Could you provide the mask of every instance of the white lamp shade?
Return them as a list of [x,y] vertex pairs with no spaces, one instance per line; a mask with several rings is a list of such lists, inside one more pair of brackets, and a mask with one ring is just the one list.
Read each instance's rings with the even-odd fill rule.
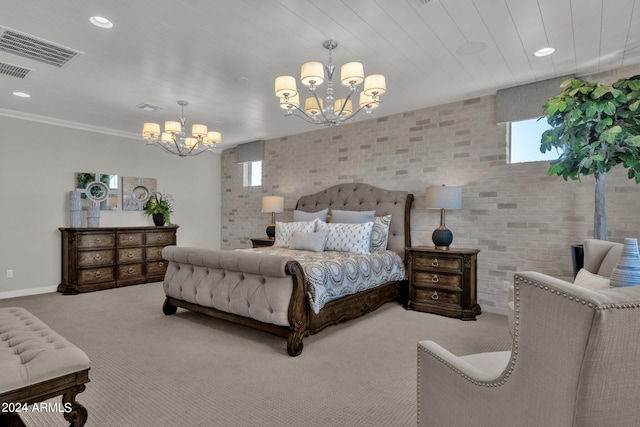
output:
[[193,148],[198,144],[198,140],[196,138],[192,138],[188,137],[189,138],[185,138],[185,146],[187,146],[189,148]]
[[166,121],[165,123],[164,132],[171,133],[173,133],[172,134],[181,132],[182,128],[181,127],[181,123],[176,121]]
[[284,198],[281,196],[262,196],[262,213],[279,213],[283,212],[284,206]]
[[167,143],[173,143],[175,142],[172,134],[171,134],[167,132],[163,132],[161,135],[161,141]]
[[376,109],[379,105],[379,101],[375,100],[370,96],[364,93],[365,92],[360,92],[359,101],[359,106],[362,108]]
[[221,132],[209,131],[206,138],[204,138],[203,143],[205,145],[210,145],[218,143],[220,143],[222,140]]
[[384,94],[386,90],[386,83],[384,75],[375,74],[366,77],[364,83],[364,93],[370,96],[378,96]]
[[310,86],[311,84],[318,85],[322,84],[324,80],[324,68],[322,64],[318,62],[305,62],[301,67],[301,82],[306,86]]
[[149,138],[149,137],[153,138],[160,135],[160,128],[159,124],[155,123],[144,123],[143,130],[143,137],[145,138]]
[[461,209],[462,195],[462,187],[456,187],[440,186],[438,187],[428,187],[426,190],[426,209]]
[[318,105],[318,103],[315,97],[308,97],[305,101],[305,110],[308,114],[313,115],[320,113],[323,103],[322,99],[318,100],[320,101],[320,105]]
[[207,134],[207,125],[195,124],[192,127],[192,135],[196,137],[199,137],[204,138]]
[[[336,115],[339,114],[345,101],[345,99],[339,98],[341,99],[336,99],[334,103],[334,112]],[[352,108],[352,101],[348,100],[343,110],[342,111],[343,116],[347,116],[352,114],[353,109]]]
[[280,107],[287,110],[295,107],[299,107],[300,103],[299,98],[299,94],[294,95],[296,96],[290,97],[287,101],[283,98],[280,99]]
[[362,63],[356,62],[351,62],[341,65],[341,81],[343,85],[348,86],[353,85],[357,85],[361,84],[364,80],[364,71]]
[[275,81],[275,95],[280,98],[286,98],[295,96],[297,93],[297,88],[295,78],[292,76],[278,76]]

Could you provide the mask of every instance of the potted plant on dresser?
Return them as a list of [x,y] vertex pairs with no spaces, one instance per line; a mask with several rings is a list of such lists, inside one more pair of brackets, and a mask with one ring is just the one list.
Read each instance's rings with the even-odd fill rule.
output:
[[[542,134],[540,151],[544,153],[555,148],[559,153],[559,158],[550,162],[548,174],[561,176],[565,179],[579,180],[581,176],[594,175],[595,182],[594,239],[608,240],[605,207],[605,182],[607,172],[617,165],[622,164],[628,171],[628,177],[640,184],[640,74],[632,77],[619,79],[611,85],[607,85],[570,78],[561,84],[562,92],[548,100],[544,105],[545,114],[551,128]],[[580,260],[574,263],[574,271],[580,264]]]
[[151,196],[144,205],[144,214],[152,217],[155,225],[158,226],[163,226],[165,223],[170,224],[170,216],[173,212],[173,198],[170,194],[157,192]]

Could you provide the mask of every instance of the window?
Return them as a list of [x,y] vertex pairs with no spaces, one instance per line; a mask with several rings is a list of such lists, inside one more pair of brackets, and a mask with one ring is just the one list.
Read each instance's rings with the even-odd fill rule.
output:
[[542,133],[550,127],[545,119],[532,119],[510,122],[509,129],[509,163],[520,163],[538,161],[548,161],[558,159],[559,153],[555,150],[548,151],[544,153],[540,153],[540,145]]
[[243,187],[257,186],[261,186],[262,170],[262,161],[255,161],[251,162],[243,162]]

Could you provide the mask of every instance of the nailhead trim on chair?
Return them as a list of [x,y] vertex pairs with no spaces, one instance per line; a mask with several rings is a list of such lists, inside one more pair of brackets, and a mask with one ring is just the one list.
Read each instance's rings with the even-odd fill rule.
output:
[[[437,355],[425,348],[419,346],[419,351],[424,351],[443,363],[463,378],[476,385],[484,387],[495,387],[504,385],[515,369],[518,351],[519,323],[519,318],[520,285],[523,284],[534,286],[559,296],[563,297],[592,309],[600,310],[640,308],[640,303],[616,304],[615,303],[609,304],[597,305],[589,301],[583,300],[579,298],[560,291],[547,285],[543,285],[527,279],[524,279],[516,274],[514,277],[514,341],[512,349],[512,353],[508,367],[503,373],[500,380],[494,381],[478,381],[470,377]],[[420,371],[420,365],[418,362],[418,375]]]

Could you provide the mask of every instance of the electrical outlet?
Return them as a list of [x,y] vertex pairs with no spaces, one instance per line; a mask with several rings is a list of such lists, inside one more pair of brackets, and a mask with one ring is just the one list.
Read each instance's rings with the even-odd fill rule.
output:
[[7,270],[6,275],[7,278],[12,278],[14,277],[14,273],[13,270]]

